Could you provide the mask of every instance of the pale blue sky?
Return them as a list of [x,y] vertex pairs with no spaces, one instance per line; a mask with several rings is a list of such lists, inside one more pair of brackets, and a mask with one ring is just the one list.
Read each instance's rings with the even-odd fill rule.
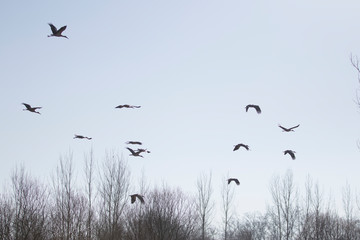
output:
[[[282,174],[288,169],[292,170],[295,178],[302,187],[308,173],[327,190],[338,196],[347,180],[354,189],[359,189],[360,152],[355,143],[360,136],[360,113],[353,101],[358,87],[357,75],[349,60],[350,53],[360,56],[359,1],[184,1],[54,1],[0,1],[0,99],[2,103],[0,138],[1,183],[8,179],[13,168],[22,163],[32,174],[46,178],[54,171],[60,155],[72,150],[80,179],[82,171],[83,155],[92,147],[99,162],[105,155],[105,150],[115,150],[127,158],[134,179],[137,179],[143,169],[151,184],[160,184],[163,180],[171,186],[178,186],[187,191],[194,191],[196,179],[202,172],[212,171],[215,191],[218,195],[221,178],[227,174],[240,179],[241,185],[237,188],[236,203],[238,212],[263,210],[269,198],[268,189],[269,181],[274,174]],[[153,152],[142,159],[129,157],[124,143],[129,140],[140,140]],[[64,33],[70,39],[46,37],[50,32],[48,21],[58,27],[68,25]],[[40,115],[22,111],[22,102],[43,107]],[[250,103],[259,104],[264,112],[258,116],[254,111],[246,113],[244,107]],[[288,127],[301,124],[295,133],[284,133],[277,126],[278,122]],[[232,151],[233,145],[242,142],[248,144],[252,151]],[[293,161],[281,152],[290,148],[297,152],[297,159]],[[114,109],[119,104],[142,105],[140,109]],[[72,139],[75,133],[93,137],[90,142]]]

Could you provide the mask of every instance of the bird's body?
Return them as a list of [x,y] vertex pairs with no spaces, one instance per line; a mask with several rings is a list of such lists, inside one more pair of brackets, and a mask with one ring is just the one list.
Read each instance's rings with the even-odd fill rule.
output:
[[138,141],[129,141],[125,143],[129,144],[140,145],[142,145],[142,143]]
[[152,153],[146,149],[139,148],[135,151],[141,153],[141,152]]
[[21,103],[27,108],[22,110],[26,111],[25,110],[35,113],[40,114],[40,112],[37,112],[36,109],[40,109],[43,107],[31,107],[31,105],[25,103]]
[[49,23],[50,29],[51,27],[52,34],[48,35],[48,37],[63,37],[68,39],[68,37],[64,35],[62,35],[62,33],[66,28],[68,26],[64,26],[59,29],[56,28],[53,24]]
[[240,183],[238,179],[234,178],[231,178],[227,179],[229,185],[233,180],[237,185],[240,185]]
[[78,138],[79,139],[86,139],[90,140],[93,138],[89,137],[87,137],[80,135],[76,135],[75,133],[74,139]]
[[295,160],[296,159],[295,154],[296,152],[292,150],[285,150],[284,153],[284,155],[289,154],[291,156],[292,160]]
[[248,111],[249,108],[254,108],[259,115],[261,112],[261,108],[257,105],[250,104],[245,107],[247,113]]
[[121,108],[119,109],[124,108],[139,108],[142,106],[138,106],[125,104],[126,105],[119,105],[114,108]]
[[137,197],[143,205],[145,202],[144,200],[144,196],[137,194],[132,194],[131,196],[130,194],[131,200],[131,204],[133,204],[136,200]]
[[234,145],[234,147],[233,151],[235,151],[239,149],[241,147],[243,147],[247,150],[249,150],[249,146],[241,143],[239,144]]
[[140,155],[141,151],[136,151],[132,149],[127,147],[127,149],[131,152],[130,156],[141,157],[142,157],[144,156]]
[[278,125],[282,130],[283,128],[284,133],[285,132],[295,131],[292,129],[294,129],[300,126],[300,124],[299,124],[296,126],[290,128],[286,128],[280,125],[280,124]]

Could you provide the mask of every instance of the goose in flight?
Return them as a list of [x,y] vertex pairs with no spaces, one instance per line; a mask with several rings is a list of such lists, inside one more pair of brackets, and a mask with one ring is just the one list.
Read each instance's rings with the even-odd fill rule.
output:
[[124,108],[139,108],[142,106],[138,106],[125,104],[126,105],[119,105],[114,108],[121,108],[119,109]]
[[48,35],[48,37],[63,37],[68,39],[68,37],[63,35],[62,36],[62,32],[66,29],[67,26],[64,26],[59,29],[56,28],[53,24],[49,23],[48,23],[51,29],[52,33],[53,34]]
[[292,160],[295,160],[296,159],[295,154],[296,152],[292,150],[285,150],[284,153],[284,155],[289,154],[291,156]]
[[278,125],[282,130],[283,128],[284,133],[285,132],[295,131],[292,129],[294,129],[300,126],[300,124],[299,124],[296,126],[290,128],[286,128],[280,125],[280,124]]
[[229,185],[233,180],[237,185],[240,185],[240,183],[238,179],[234,178],[231,178],[227,179]]
[[21,103],[27,108],[22,110],[26,111],[25,110],[35,113],[40,114],[40,112],[37,112],[36,109],[40,109],[43,107],[31,107],[31,105],[25,103]]
[[138,145],[142,145],[142,143],[138,141],[129,141],[125,143],[127,144],[131,144]]
[[78,138],[79,139],[86,139],[90,140],[93,138],[89,137],[87,137],[80,135],[76,135],[75,133],[74,139]]
[[239,144],[234,145],[234,147],[233,151],[235,151],[239,149],[241,147],[243,147],[247,150],[249,150],[249,146],[241,143]]
[[143,205],[145,202],[144,200],[144,196],[137,194],[132,194],[131,196],[130,194],[131,200],[131,204],[133,204],[136,200],[137,197]]
[[139,148],[135,151],[140,153],[142,152],[149,153],[152,153],[146,149]]
[[259,106],[257,105],[250,104],[245,107],[247,113],[249,108],[254,108],[259,115],[261,112],[261,110]]
[[144,157],[143,156],[139,154],[142,152],[138,151],[134,151],[133,149],[127,147],[127,149],[131,152],[130,156],[140,157]]

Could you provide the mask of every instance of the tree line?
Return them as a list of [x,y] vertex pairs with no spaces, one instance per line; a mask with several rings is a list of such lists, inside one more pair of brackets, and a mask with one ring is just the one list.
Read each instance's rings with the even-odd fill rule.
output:
[[293,174],[290,170],[281,176],[274,176],[268,185],[272,200],[264,213],[254,212],[238,217],[234,203],[234,186],[227,184],[225,177],[221,187],[221,202],[217,203],[220,207],[221,223],[212,221],[215,211],[214,191],[211,173],[200,175],[196,182],[196,192],[191,194],[185,193],[179,188],[174,188],[164,185],[160,187],[150,187],[144,177],[139,181],[138,192],[145,196],[145,205],[138,202],[131,204],[129,195],[134,187],[131,183],[129,169],[125,161],[117,154],[107,154],[102,162],[96,168],[93,154],[91,153],[84,157],[83,186],[78,186],[73,165],[71,154],[61,158],[50,183],[46,184],[33,177],[22,167],[17,167],[12,171],[9,184],[1,194],[0,199],[0,239],[9,240],[41,239],[52,240],[91,240],[95,239],[108,240],[206,240],[214,239],[235,240],[289,240],[297,239],[302,240],[319,239],[336,240],[345,239],[349,240],[360,239],[360,202],[347,184],[343,189],[342,203],[344,214],[339,215],[332,201],[326,199],[324,193],[310,177],[305,181],[305,194],[300,194],[299,187],[294,183]]

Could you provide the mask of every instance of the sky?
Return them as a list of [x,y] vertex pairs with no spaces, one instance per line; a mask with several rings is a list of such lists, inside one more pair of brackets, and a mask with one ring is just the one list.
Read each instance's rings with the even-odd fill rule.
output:
[[[222,180],[227,176],[239,178],[241,184],[236,190],[234,202],[238,213],[264,211],[270,202],[269,183],[273,176],[291,170],[300,188],[304,186],[306,177],[310,175],[324,190],[340,200],[342,188],[348,183],[354,191],[360,191],[360,151],[356,144],[360,136],[360,111],[354,101],[359,84],[356,72],[349,60],[350,54],[360,55],[360,37],[358,18],[360,1],[309,1],[193,1],[84,1],[0,1],[0,99],[2,103],[0,133],[0,184],[7,185],[14,167],[22,165],[33,175],[47,181],[58,165],[60,157],[72,152],[78,179],[82,178],[83,156],[92,149],[98,162],[102,162],[107,152],[115,151],[127,161],[134,182],[144,173],[150,185],[160,185],[165,183],[172,187],[179,187],[186,192],[196,192],[196,179],[203,173],[212,172],[214,192],[218,199]],[[125,142],[130,140],[141,141],[151,152],[142,159],[129,156]],[[70,39],[47,37],[50,33],[49,22],[58,27],[68,25],[63,33]],[[40,115],[24,111],[22,102],[42,107]],[[253,111],[245,112],[246,104],[258,104],[262,110],[261,115]],[[282,154],[285,149],[294,149],[298,158],[294,161]],[[295,132],[283,133],[277,124],[289,127],[300,124]],[[140,109],[114,109],[119,104],[141,105]],[[233,152],[233,146],[238,143],[249,144],[250,152],[243,149]],[[74,133],[92,137],[92,141],[73,139]]]

